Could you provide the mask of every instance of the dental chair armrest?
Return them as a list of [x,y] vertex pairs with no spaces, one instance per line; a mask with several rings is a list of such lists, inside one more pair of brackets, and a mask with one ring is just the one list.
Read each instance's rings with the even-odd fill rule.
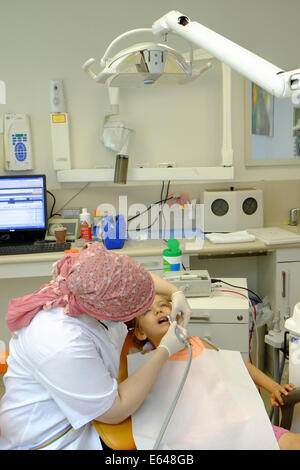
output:
[[280,426],[286,429],[290,430],[292,423],[294,408],[295,405],[299,402],[300,402],[300,388],[296,388],[295,390],[288,392],[288,393],[287,397],[282,395],[283,402],[284,400],[284,405],[280,407],[282,415],[281,419]]

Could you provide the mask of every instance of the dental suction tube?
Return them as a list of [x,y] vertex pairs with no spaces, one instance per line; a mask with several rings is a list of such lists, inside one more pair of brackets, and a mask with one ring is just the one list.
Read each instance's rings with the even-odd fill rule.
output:
[[[177,325],[175,331],[177,336],[188,348],[189,355],[186,367],[182,378],[175,395],[162,426],[154,445],[153,450],[157,450],[159,446],[172,416],[177,403],[180,396],[188,374],[190,369],[192,358],[192,349],[190,343],[187,338]],[[170,317],[168,317],[169,321],[170,323]]]

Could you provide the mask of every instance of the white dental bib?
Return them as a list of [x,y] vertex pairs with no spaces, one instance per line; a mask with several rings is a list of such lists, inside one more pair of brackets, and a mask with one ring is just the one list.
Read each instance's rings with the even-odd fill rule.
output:
[[[192,360],[191,367],[180,397],[160,445],[160,449],[201,450],[278,450],[279,447],[262,400],[245,366],[240,353],[235,351],[221,350],[217,351],[205,349],[200,355]],[[143,404],[132,417],[132,430],[137,449],[152,449],[181,380],[186,366],[186,361],[169,360],[164,366],[156,383]],[[128,356],[128,373],[131,374],[145,362],[149,359],[151,353],[144,355],[137,353]]]

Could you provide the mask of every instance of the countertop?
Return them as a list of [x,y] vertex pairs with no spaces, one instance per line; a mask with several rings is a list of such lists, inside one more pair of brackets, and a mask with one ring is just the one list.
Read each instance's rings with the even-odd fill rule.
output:
[[[283,249],[290,248],[300,248],[300,243],[292,243],[271,245],[267,245],[263,242],[257,239],[251,242],[215,244],[207,240],[200,240],[195,245],[195,239],[181,239],[180,244],[183,254],[189,255],[208,256],[214,256],[227,254],[228,255],[248,253],[264,253],[272,251],[279,248]],[[141,241],[133,240],[127,240],[123,248],[112,251],[124,254],[133,257],[141,257],[162,255],[162,251],[166,248],[166,243],[162,240],[150,240]],[[54,262],[62,257],[63,252],[57,252],[53,253],[45,253],[17,255],[0,256],[0,265],[7,264],[32,263]],[[300,226],[289,226],[283,225],[279,227],[289,230],[300,236]],[[73,243],[72,247],[77,248]]]

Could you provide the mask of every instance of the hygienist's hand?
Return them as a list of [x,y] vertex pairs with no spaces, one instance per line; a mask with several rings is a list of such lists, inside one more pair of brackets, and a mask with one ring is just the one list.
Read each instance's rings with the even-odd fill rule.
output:
[[[185,296],[183,292],[181,291],[177,291],[172,294],[172,306],[171,319],[173,320],[177,320],[179,325],[183,326],[182,327],[187,329],[191,313],[191,309]],[[176,317],[179,316],[178,318]]]
[[286,396],[288,395],[288,391],[294,391],[296,387],[292,384],[287,384],[281,385],[277,384],[274,388],[271,393],[270,400],[272,406],[276,406],[277,407],[284,404],[283,400],[281,396],[282,394]]
[[185,348],[185,343],[179,338],[178,337],[176,333],[176,327],[180,329],[186,338],[186,330],[182,327],[178,325],[176,321],[172,321],[170,325],[169,329],[163,337],[159,345],[158,344],[158,348],[162,347],[166,349],[167,349],[169,356],[170,356],[181,350]]

